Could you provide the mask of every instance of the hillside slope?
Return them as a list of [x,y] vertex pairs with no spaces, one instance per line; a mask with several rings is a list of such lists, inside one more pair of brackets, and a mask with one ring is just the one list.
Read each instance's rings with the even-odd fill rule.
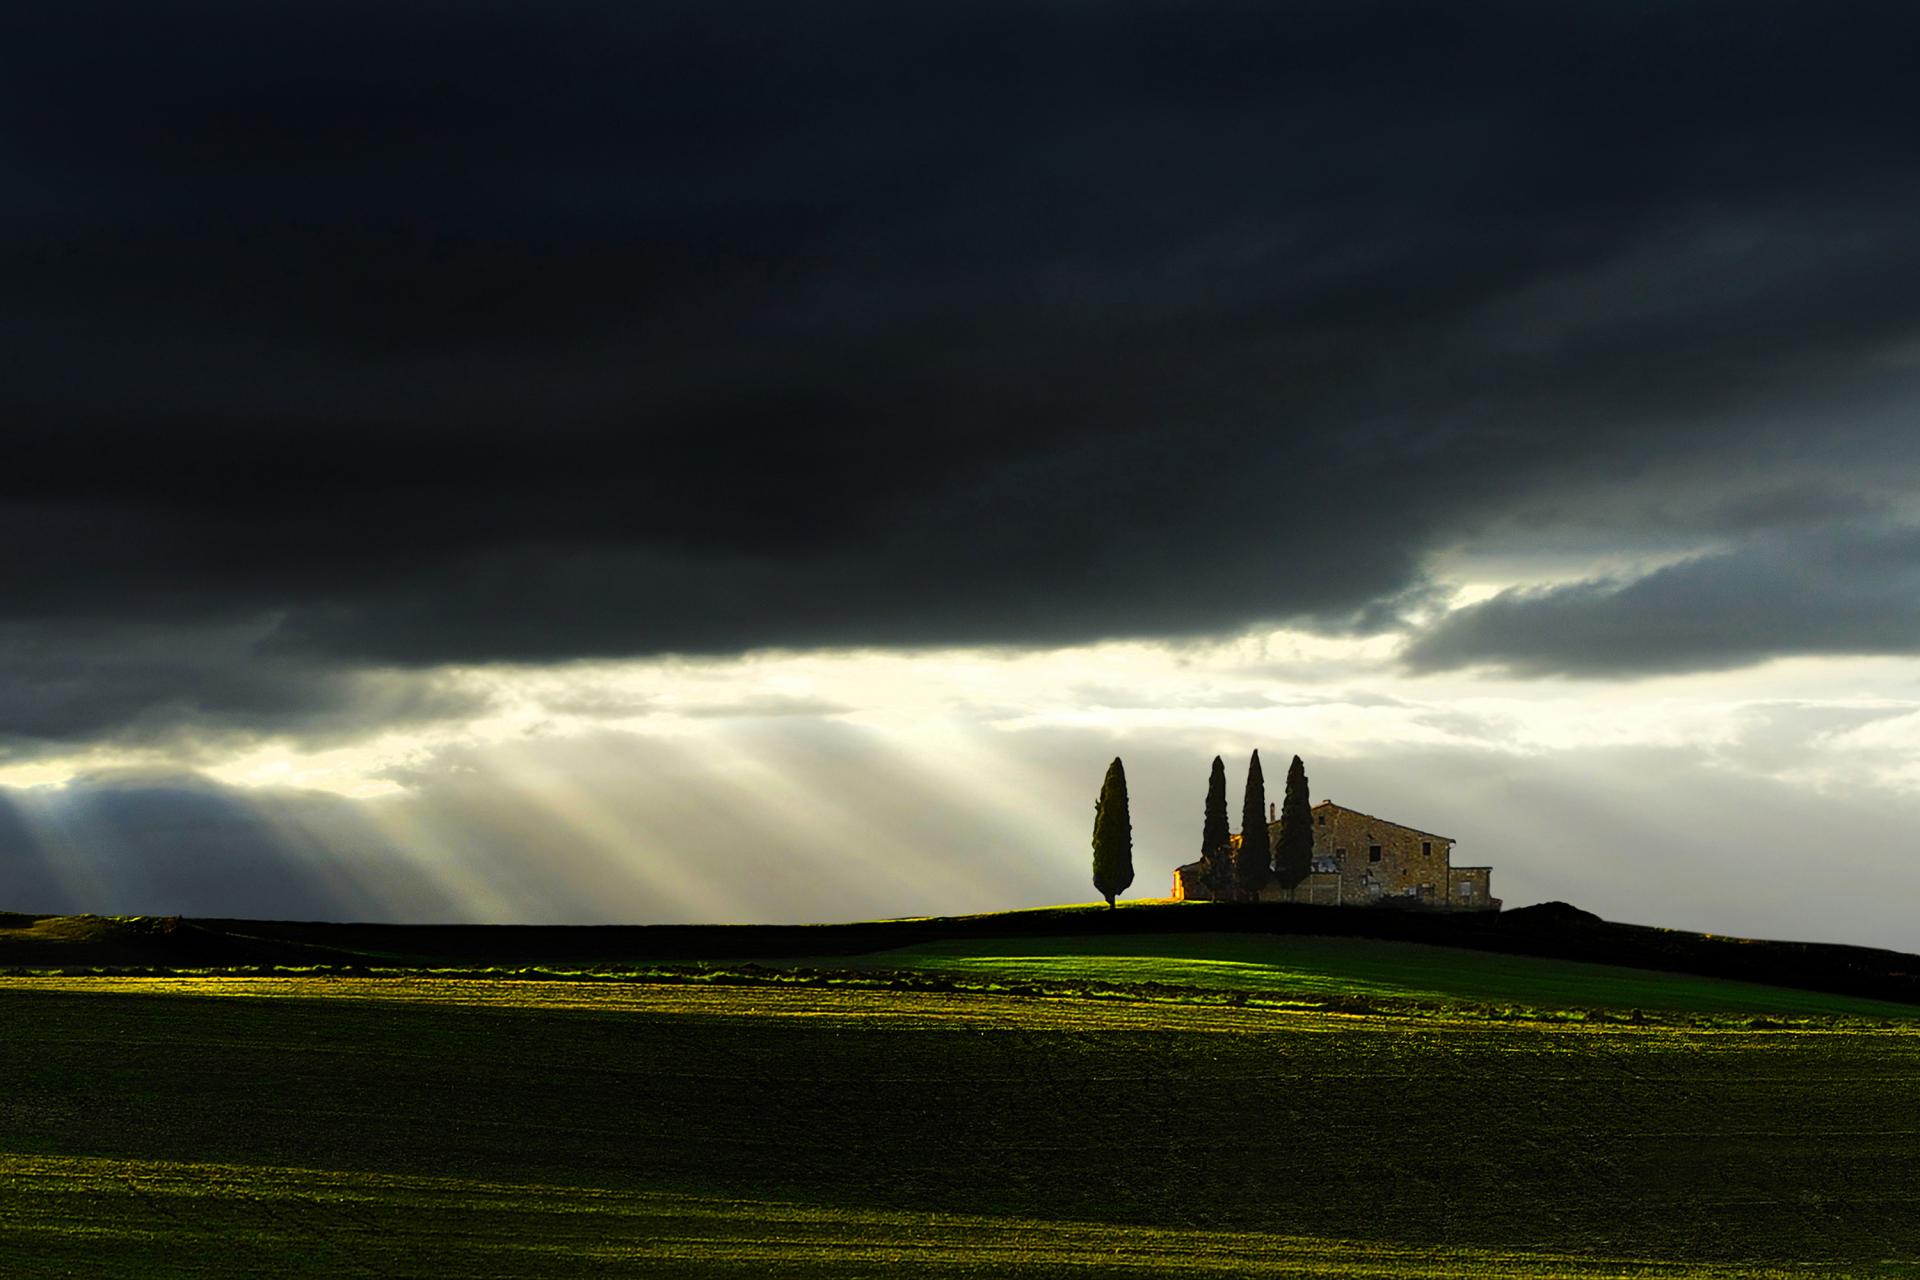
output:
[[403,925],[197,919],[0,916],[0,967],[125,966],[188,968],[252,965],[375,965],[401,967],[529,964],[618,965],[793,957],[848,957],[938,943],[1023,938],[1222,933],[1368,938],[1671,972],[1920,1005],[1920,957],[1870,948],[1732,938],[1608,922],[1563,902],[1498,913],[1444,913],[1286,905],[1145,902],[1115,910],[1069,907],[977,915],[794,926],[757,925],[547,926]]

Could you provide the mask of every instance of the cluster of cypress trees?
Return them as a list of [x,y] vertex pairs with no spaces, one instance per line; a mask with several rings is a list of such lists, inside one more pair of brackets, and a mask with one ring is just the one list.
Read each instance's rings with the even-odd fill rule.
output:
[[[1257,749],[1250,760],[1243,799],[1240,846],[1235,849],[1228,821],[1225,766],[1218,755],[1213,759],[1205,804],[1201,858],[1202,877],[1211,899],[1253,901],[1264,886],[1272,882],[1291,892],[1310,873],[1313,836],[1308,780],[1301,757],[1294,755],[1288,771],[1277,833],[1270,838],[1263,775]],[[1133,882],[1131,827],[1125,773],[1121,759],[1115,757],[1108,769],[1096,803],[1092,844],[1094,885],[1110,907]]]
[[1288,771],[1277,836],[1270,839],[1263,773],[1257,749],[1250,758],[1243,801],[1240,846],[1234,849],[1227,821],[1225,767],[1219,756],[1214,759],[1205,803],[1201,857],[1203,881],[1214,901],[1253,900],[1269,882],[1291,891],[1309,875],[1312,850],[1312,824],[1307,774],[1300,756],[1294,756]]

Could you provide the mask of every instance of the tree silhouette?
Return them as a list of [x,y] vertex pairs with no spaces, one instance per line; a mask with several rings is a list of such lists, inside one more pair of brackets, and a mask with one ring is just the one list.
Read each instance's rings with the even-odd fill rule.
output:
[[1211,898],[1223,901],[1232,896],[1233,888],[1231,833],[1227,812],[1225,768],[1222,759],[1217,755],[1213,761],[1205,803],[1201,855],[1201,876]]
[[1274,845],[1274,871],[1278,883],[1290,893],[1306,879],[1311,870],[1313,843],[1312,819],[1308,779],[1302,760],[1297,754],[1292,760],[1286,779],[1284,796],[1280,812],[1278,835]]
[[1238,895],[1251,900],[1268,880],[1271,849],[1268,832],[1264,782],[1258,754],[1256,749],[1252,755],[1248,771],[1242,817],[1241,844],[1233,861]]
[[1092,841],[1092,868],[1094,885],[1112,910],[1115,906],[1115,897],[1126,890],[1134,880],[1130,817],[1126,783],[1122,761],[1116,757],[1107,770],[1097,801]]

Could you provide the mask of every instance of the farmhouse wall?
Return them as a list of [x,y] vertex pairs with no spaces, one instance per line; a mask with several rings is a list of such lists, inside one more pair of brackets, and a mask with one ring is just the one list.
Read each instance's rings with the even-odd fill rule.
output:
[[1196,861],[1178,867],[1174,870],[1171,898],[1176,901],[1192,899],[1197,900],[1207,900],[1210,896],[1206,890],[1201,874],[1203,863]]
[[1498,909],[1501,904],[1499,899],[1492,898],[1490,890],[1491,867],[1451,867],[1449,895],[1449,904],[1457,908],[1480,909]]
[[1342,905],[1370,904],[1386,898],[1411,899],[1436,905],[1454,905],[1448,900],[1452,840],[1324,801],[1313,807],[1314,856],[1340,869]]
[[1290,892],[1274,884],[1264,887],[1258,897],[1262,901],[1292,902],[1319,905],[1342,905],[1342,875],[1336,870],[1316,870]]

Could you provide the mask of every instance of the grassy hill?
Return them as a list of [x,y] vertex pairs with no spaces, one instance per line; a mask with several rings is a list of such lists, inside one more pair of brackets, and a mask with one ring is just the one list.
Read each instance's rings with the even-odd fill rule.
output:
[[[420,926],[139,917],[121,918],[0,915],[0,969],[131,967],[151,969],[546,967],[629,969],[727,960],[769,963],[805,956],[818,965],[875,968],[881,955],[918,969],[944,958],[950,972],[1046,946],[1056,957],[1085,941],[1084,955],[1136,956],[1131,966],[1108,967],[1102,978],[1138,981],[1151,960],[1184,959],[1196,962],[1162,980],[1216,987],[1231,972],[1211,962],[1262,964],[1273,973],[1238,975],[1257,986],[1290,972],[1302,981],[1325,956],[1333,979],[1456,998],[1621,1007],[1845,1010],[1920,1004],[1920,957],[1867,948],[1732,938],[1608,922],[1560,902],[1503,913],[1446,913],[1296,906],[1144,902],[1109,911],[1096,907],[1067,907],[966,916],[799,926]],[[1719,984],[1675,984],[1672,974],[1848,997],[1877,1003],[1754,1001]],[[1628,969],[1665,974],[1670,978],[1632,980]],[[1355,940],[1403,946],[1347,946]],[[1605,975],[1576,966],[1606,966]]]

